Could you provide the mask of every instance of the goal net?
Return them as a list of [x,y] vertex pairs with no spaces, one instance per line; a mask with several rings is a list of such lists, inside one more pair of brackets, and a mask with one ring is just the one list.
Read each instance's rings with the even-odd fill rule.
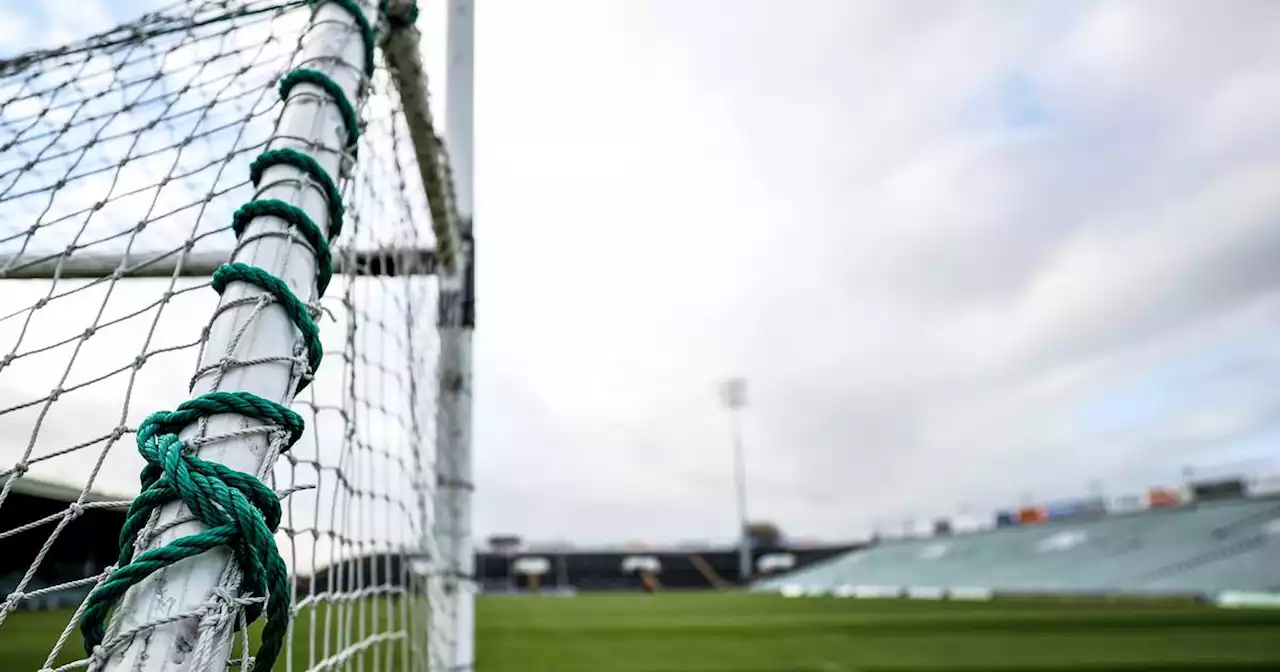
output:
[[432,116],[419,30],[444,37],[444,0],[420,8],[408,0],[186,0],[84,41],[20,55],[0,55],[0,550],[0,669],[37,670],[419,670],[470,667],[466,457],[469,387],[469,241],[456,210],[451,167]]

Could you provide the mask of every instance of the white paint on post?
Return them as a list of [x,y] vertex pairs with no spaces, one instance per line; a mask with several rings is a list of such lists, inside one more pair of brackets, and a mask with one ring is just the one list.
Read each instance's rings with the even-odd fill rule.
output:
[[470,670],[474,664],[474,551],[471,536],[471,352],[471,329],[464,327],[441,327],[440,391],[437,449],[437,467],[439,478],[434,506],[435,522],[433,531],[440,556],[437,573],[433,578],[440,586],[430,593],[445,595],[448,601],[445,605],[433,600],[431,610],[433,619],[448,619],[452,626],[452,650],[445,655],[447,670]]
[[[209,602],[232,560],[228,549],[218,549],[173,565],[131,589],[122,601],[118,622],[107,632],[109,637],[195,610]],[[218,627],[199,630],[196,617],[156,625],[109,658],[105,669],[134,672],[188,672],[196,668],[195,652],[212,650],[207,669],[224,669],[234,624],[229,618]],[[338,110],[317,87],[300,83],[290,93],[269,148],[292,147],[311,154],[330,175],[339,176],[340,155],[332,149],[346,145],[344,125]],[[324,71],[338,83],[356,105],[362,96],[363,38],[352,16],[334,3],[322,3],[317,8],[296,65]],[[272,304],[251,322],[252,304],[225,310],[214,320],[200,367],[216,365],[225,355],[236,333],[246,330],[234,355],[237,360],[293,356],[300,334],[279,306]],[[302,301],[314,302],[316,263],[311,252],[296,239],[268,236],[246,242],[233,260],[263,268],[284,280]],[[298,372],[288,363],[274,362],[229,368],[216,385],[214,375],[203,376],[192,391],[194,396],[212,391],[247,391],[288,405],[293,398]],[[309,184],[300,170],[278,165],[265,172],[259,197],[283,199],[304,209],[322,230],[328,230],[327,206],[320,189]],[[259,435],[203,445],[198,456],[238,470],[261,475],[268,473],[266,437]],[[261,424],[257,421],[227,413],[210,418],[207,434],[213,436]],[[266,233],[286,233],[286,224],[273,217],[258,217],[246,228],[245,240]],[[152,548],[204,529],[198,522],[185,522],[167,529],[151,543]],[[263,293],[255,287],[237,282],[228,286],[220,305]],[[181,518],[186,508],[175,504],[164,507],[157,522],[160,528]],[[194,425],[181,432],[184,438],[192,438],[198,430]],[[360,2],[368,16],[375,16],[370,2]]]
[[475,0],[448,0],[448,18],[445,115],[445,140],[450,156],[454,177],[454,190],[457,209],[461,216],[464,234],[469,234],[474,210],[473,196],[474,90],[474,34]]

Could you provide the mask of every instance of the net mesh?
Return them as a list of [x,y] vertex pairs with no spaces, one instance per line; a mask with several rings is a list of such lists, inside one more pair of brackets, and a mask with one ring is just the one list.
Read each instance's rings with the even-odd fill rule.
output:
[[[289,570],[293,622],[277,669],[420,669],[448,635],[426,623],[425,550],[429,550],[434,394],[436,284],[415,252],[433,247],[428,204],[397,93],[381,66],[374,72],[359,110],[362,131],[356,152],[271,136],[286,109],[276,83],[294,67],[323,3],[189,0],[78,44],[0,61],[0,482],[0,592],[0,637],[17,627],[30,644],[5,669],[72,669],[101,663],[83,649],[78,625],[87,597],[117,565],[118,533],[144,464],[134,437],[146,417],[232,380],[278,378],[281,388],[315,375],[290,405],[307,422],[303,437],[286,452],[277,432],[254,422],[203,422],[183,435],[202,456],[225,445],[256,445],[266,463],[256,474],[282,497],[283,515],[274,540]],[[237,208],[273,189],[296,202],[325,203],[319,189],[302,179],[253,185],[248,166],[262,151],[286,146],[328,156],[346,211],[343,233],[332,244],[337,273],[322,299],[296,289],[322,331],[324,362],[312,373],[281,305],[253,287],[240,287],[220,306],[203,260],[263,256],[264,244],[316,252],[298,233],[281,229],[237,238],[231,223]],[[235,632],[230,650],[197,642],[192,656],[217,656],[242,669],[258,645],[260,622],[249,627],[245,614],[264,597],[234,590],[242,581],[229,571],[199,608],[167,616]],[[126,601],[113,617],[106,644],[124,648],[166,619]],[[152,517],[139,549],[190,522],[188,511]],[[332,135],[340,110],[313,94],[317,128]],[[284,352],[260,354],[283,324],[288,335]],[[286,265],[278,270],[290,283],[315,271]]]

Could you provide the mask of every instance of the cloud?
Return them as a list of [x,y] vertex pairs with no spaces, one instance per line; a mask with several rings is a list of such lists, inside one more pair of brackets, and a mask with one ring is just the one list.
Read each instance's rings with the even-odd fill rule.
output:
[[[1239,2],[1210,11],[1188,4],[1119,3],[1014,9],[973,3],[873,6],[812,2],[782,11],[760,5],[656,4],[628,13],[615,6],[571,13],[569,2],[540,7],[557,38],[525,29],[535,18],[508,7],[481,18],[477,222],[483,246],[482,330],[477,337],[477,450],[494,458],[481,462],[480,528],[607,540],[623,529],[653,529],[662,538],[731,535],[727,431],[713,399],[716,377],[743,371],[754,385],[747,435],[752,511],[798,533],[834,536],[869,529],[874,521],[1013,502],[1025,492],[1070,496],[1097,479],[1130,488],[1168,477],[1174,464],[1214,462],[1214,449],[1267,424],[1257,387],[1177,423],[1182,407],[1154,411],[1121,436],[1109,436],[1078,418],[1077,408],[1114,394],[1118,382],[1151,375],[1222,349],[1242,361],[1258,356],[1257,330],[1276,326],[1275,217],[1276,138],[1256,108],[1273,109],[1276,53],[1261,26],[1274,8]],[[518,386],[557,422],[554,438],[489,400],[498,387]],[[622,502],[586,504],[568,482],[601,481],[652,506],[649,516]],[[500,457],[516,449],[511,434],[540,455],[544,470],[505,472]],[[1205,404],[1227,374],[1166,385]],[[534,498],[548,514],[531,521],[512,513]],[[511,115],[514,100],[545,101]],[[608,457],[579,458],[584,443]],[[1230,375],[1256,381],[1272,369]]]
[[[887,522],[1082,493],[1093,483],[1126,490],[1179,478],[1182,470],[1265,458],[1278,429],[1270,389],[1280,370],[1280,352],[1266,336],[1280,327],[1280,200],[1273,186],[1280,175],[1280,54],[1271,34],[1280,6],[1269,2],[930,3],[704,2],[609,3],[562,0],[541,3],[485,2],[478,9],[476,181],[479,290],[475,399],[476,528],[582,542],[730,538],[734,523],[728,423],[714,392],[720,377],[742,374],[750,378],[752,402],[744,417],[751,515],[775,520],[792,536],[848,537]],[[436,39],[427,61],[443,62]]]

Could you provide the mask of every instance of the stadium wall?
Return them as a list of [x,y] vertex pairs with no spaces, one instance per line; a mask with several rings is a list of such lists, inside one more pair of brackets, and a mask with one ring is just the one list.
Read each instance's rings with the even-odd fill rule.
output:
[[[510,592],[534,589],[545,591],[567,590],[592,591],[640,590],[643,578],[639,572],[623,570],[628,558],[653,558],[661,569],[656,574],[657,582],[663,589],[694,590],[737,585],[738,558],[736,549],[715,548],[697,549],[677,549],[597,550],[570,549],[505,553],[485,552],[477,554],[477,574],[483,590],[490,592]],[[793,567],[803,567],[862,548],[866,544],[842,544],[816,547],[759,548],[752,551],[752,566],[758,568],[762,559],[768,556],[789,555],[794,559]],[[521,559],[546,558],[547,572],[534,581],[519,571]],[[756,578],[765,574],[758,572]]]

